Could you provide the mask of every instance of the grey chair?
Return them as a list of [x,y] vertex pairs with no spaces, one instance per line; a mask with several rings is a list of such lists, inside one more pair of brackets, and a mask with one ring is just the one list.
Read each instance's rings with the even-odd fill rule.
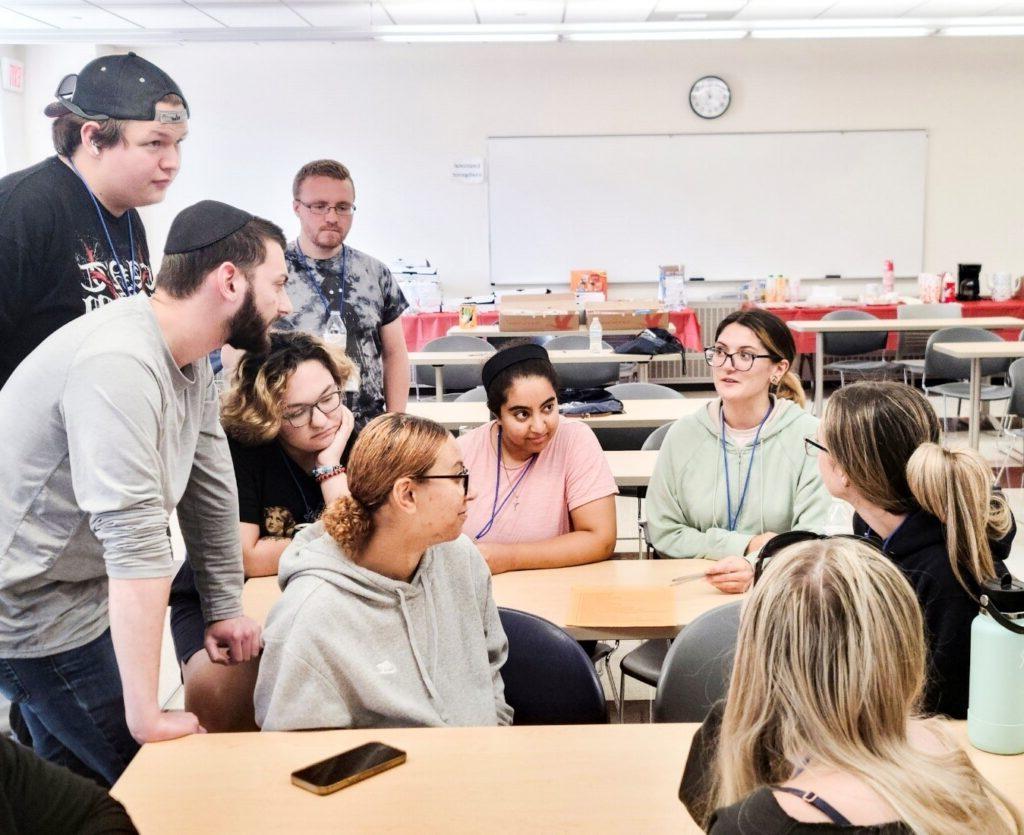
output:
[[[924,373],[924,358],[907,358],[907,354],[923,354],[926,346],[928,334],[922,332],[900,331],[896,362],[903,370],[904,383],[913,384],[915,376],[921,377]],[[935,304],[911,304],[899,305],[896,309],[898,319],[962,319],[962,305],[958,303],[937,303]]]
[[[928,394],[942,396],[944,425],[948,418],[947,401],[951,398],[957,400],[957,415],[959,418],[962,401],[970,399],[970,386],[969,382],[971,361],[967,359],[959,359],[939,352],[933,347],[940,343],[973,342],[1000,342],[1004,341],[996,334],[980,328],[964,326],[947,328],[934,333],[929,337],[926,348],[924,372],[922,376],[922,387]],[[992,358],[981,360],[981,373],[983,377],[1000,376],[1006,375],[1011,362],[1011,358]],[[1009,399],[1012,392],[1009,386],[981,385],[981,402],[989,402]],[[933,385],[928,384],[929,379],[947,381]]]
[[487,398],[486,392],[483,385],[477,385],[476,387],[467,391],[461,393],[454,398],[455,402],[486,402]]
[[[826,357],[862,357],[869,354],[884,352],[888,339],[888,332],[850,332],[823,333],[823,351]],[[844,385],[846,374],[857,374],[863,376],[879,374],[883,375],[894,366],[882,357],[875,359],[841,359],[825,364],[824,369],[839,373],[840,385]],[[867,311],[851,310],[837,310],[824,315],[823,320],[834,320],[857,321],[878,319]]]
[[[421,351],[428,352],[438,352],[493,353],[496,349],[482,338],[464,335],[451,335],[437,338],[426,343]],[[448,366],[443,369],[443,384],[446,395],[469,390],[481,384],[481,366]],[[417,365],[415,369],[415,380],[418,392],[420,385],[432,388],[436,385],[434,368],[428,365]]]
[[[1024,440],[1024,358],[1018,358],[1010,364],[1008,371],[1011,393],[1006,409],[1006,416],[1003,421],[1002,432],[1012,440],[1006,450],[1003,461],[995,480],[998,484],[1009,463],[1014,444],[1014,439],[1019,438]],[[1024,487],[1024,472],[1022,470],[1021,487]],[[1021,425],[1016,427],[1011,426],[1016,421],[1020,421]],[[1022,456],[1024,456],[1024,446],[1022,446]],[[1024,338],[1024,330],[1020,334]]]
[[[618,362],[600,363],[560,363],[555,367],[561,388],[587,388],[602,387],[615,383],[619,380],[621,370]],[[589,337],[582,335],[555,336],[545,346],[548,351],[563,350],[584,350],[589,348]],[[611,345],[602,341],[602,347],[610,349]]]
[[[683,399],[682,394],[666,386],[644,382],[620,383],[608,387],[608,391],[619,400],[648,400]],[[654,430],[650,428],[637,428],[623,429],[594,429],[603,450],[607,451],[618,450],[639,450]]]
[[713,705],[727,695],[735,655],[742,601],[736,601],[705,612],[684,628],[672,645],[663,665],[657,684],[654,708],[654,722],[701,722]]

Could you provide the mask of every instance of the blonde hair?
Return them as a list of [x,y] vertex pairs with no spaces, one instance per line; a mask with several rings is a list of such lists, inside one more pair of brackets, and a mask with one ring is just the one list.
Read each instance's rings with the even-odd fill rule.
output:
[[1002,538],[1012,526],[1012,515],[1003,497],[993,494],[991,470],[979,454],[970,450],[945,450],[940,443],[940,425],[934,410],[922,393],[901,383],[879,382],[846,385],[830,396],[820,427],[822,443],[862,498],[890,513],[907,514],[921,508],[935,516],[946,526],[947,551],[954,574],[966,590],[965,574],[978,583],[996,576],[989,540]]
[[788,364],[787,370],[775,384],[775,393],[777,397],[794,401],[803,407],[807,401],[800,379],[793,370],[796,354],[795,343],[790,329],[780,318],[767,311],[759,309],[737,311],[724,318],[718,325],[715,335],[716,341],[727,326],[735,324],[745,327],[752,331],[776,363],[784,359]]
[[231,387],[223,396],[221,408],[221,420],[225,430],[234,440],[247,445],[258,445],[276,438],[281,429],[284,394],[289,378],[299,365],[308,360],[320,362],[331,375],[337,385],[343,388],[355,371],[355,366],[339,348],[328,345],[316,336],[301,331],[276,331],[271,333],[271,347],[268,353],[247,353],[240,360],[232,377]]
[[350,554],[358,553],[374,532],[376,514],[386,503],[396,482],[403,478],[414,478],[424,475],[434,463],[441,447],[449,436],[448,431],[434,421],[402,413],[387,413],[372,420],[361,432],[351,451],[347,467],[349,495],[332,502],[322,516],[326,531]]
[[[735,803],[762,786],[785,782],[794,776],[795,763],[808,762],[856,776],[887,802],[916,833],[949,833],[973,830],[988,833],[1021,832],[1021,818],[1010,802],[979,774],[963,751],[955,747],[937,754],[920,751],[908,741],[908,720],[915,710],[925,682],[925,646],[921,611],[911,586],[891,561],[864,543],[840,538],[793,544],[771,560],[744,609],[737,641],[737,651],[719,740],[711,809]],[[928,724],[942,737],[937,721]]]

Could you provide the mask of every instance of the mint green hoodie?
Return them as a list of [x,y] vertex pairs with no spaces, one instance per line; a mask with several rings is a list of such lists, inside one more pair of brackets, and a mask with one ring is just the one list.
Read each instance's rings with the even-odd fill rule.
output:
[[647,494],[648,531],[655,548],[664,556],[721,558],[727,556],[743,556],[749,540],[766,531],[780,533],[797,529],[821,532],[831,500],[820,478],[816,460],[805,454],[804,437],[814,437],[819,421],[791,400],[776,400],[776,411],[765,425],[755,453],[751,444],[738,448],[726,439],[733,514],[737,507],[753,454],[754,460],[748,491],[734,531],[729,531],[725,480],[719,421],[719,400],[712,404],[713,421],[706,408],[678,420],[669,431],[659,453]]

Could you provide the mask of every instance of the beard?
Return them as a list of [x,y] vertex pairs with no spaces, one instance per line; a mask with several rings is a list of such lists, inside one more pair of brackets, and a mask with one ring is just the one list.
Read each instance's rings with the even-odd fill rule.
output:
[[267,353],[270,349],[269,329],[272,323],[264,321],[256,306],[251,283],[247,287],[246,295],[241,306],[228,322],[229,333],[226,342],[234,348],[248,352],[259,353]]

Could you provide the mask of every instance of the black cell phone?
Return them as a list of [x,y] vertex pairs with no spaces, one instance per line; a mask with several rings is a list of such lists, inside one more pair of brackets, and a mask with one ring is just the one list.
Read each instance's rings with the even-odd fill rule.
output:
[[379,742],[370,742],[298,770],[291,774],[291,780],[294,785],[319,795],[329,794],[406,762],[406,752]]

